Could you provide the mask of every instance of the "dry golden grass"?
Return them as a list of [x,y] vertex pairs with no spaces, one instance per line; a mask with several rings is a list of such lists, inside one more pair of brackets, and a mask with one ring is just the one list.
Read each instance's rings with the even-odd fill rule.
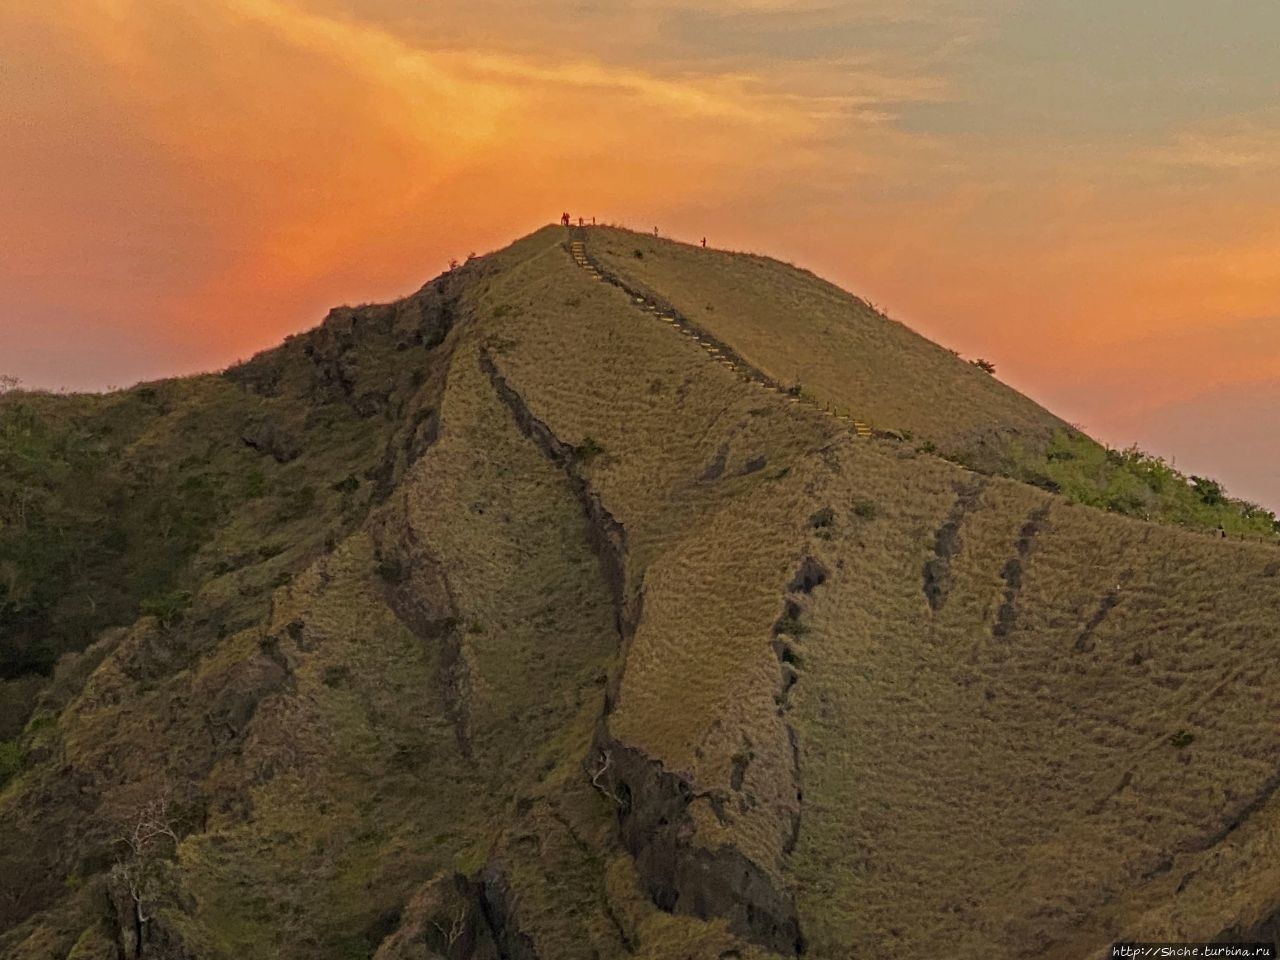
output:
[[[770,870],[784,863],[786,740],[774,701],[780,682],[769,640],[787,582],[807,549],[836,572],[811,601],[811,632],[796,643],[803,664],[788,718],[798,730],[805,797],[799,846],[788,864],[815,955],[919,956],[934,935],[953,945],[957,955],[1015,955],[1024,943],[1067,942],[1115,897],[1169,871],[1166,859],[1204,843],[1267,785],[1276,735],[1255,655],[1276,645],[1274,550],[1217,543],[1165,527],[1114,518],[1008,481],[994,480],[888,445],[839,442],[832,454],[804,457],[781,479],[698,500],[658,479],[678,465],[691,474],[713,446],[694,454],[685,437],[713,437],[726,409],[755,388],[726,378],[712,400],[689,387],[677,408],[637,401],[655,358],[690,347],[606,285],[588,283],[548,334],[536,334],[536,303],[521,304],[502,367],[559,436],[600,438],[619,458],[592,467],[592,484],[644,549],[632,553],[632,579],[644,581],[644,614],[629,652],[613,733],[709,791],[727,792],[731,761],[750,744],[747,789],[760,804],[721,823],[695,801],[700,844],[732,843]],[[975,497],[950,564],[947,599],[935,614],[926,600],[922,573],[960,484]],[[1008,416],[1027,430],[1056,423],[975,369],[984,423]],[[669,244],[652,244],[642,259],[617,257],[619,272],[668,263]],[[735,273],[715,291],[777,306]],[[823,504],[835,507],[838,527],[817,537],[805,520]],[[560,292],[535,286],[532,263],[520,286],[551,309]],[[806,410],[780,404],[790,436],[813,419]],[[1048,513],[1023,558],[1018,545],[1038,509]],[[955,439],[977,422],[952,418],[935,437]],[[715,333],[749,354],[746,341],[709,321]],[[576,322],[597,301],[615,312]],[[699,356],[703,377],[715,381],[722,369]],[[543,282],[563,269],[554,262],[536,265]],[[658,287],[688,313],[671,286]],[[753,260],[739,270],[773,270]]]
[[[1280,601],[1274,550],[1217,543],[1164,527],[1121,520],[999,480],[985,483],[963,521],[945,603],[934,613],[921,590],[922,568],[956,498],[949,485],[976,481],[935,463],[876,464],[874,452],[848,448],[827,493],[839,516],[832,539],[814,545],[835,576],[813,595],[799,649],[804,664],[793,697],[805,782],[804,822],[793,865],[815,949],[869,956],[920,956],[942,941],[952,956],[1010,956],[1063,943],[1097,948],[1119,933],[1150,940],[1135,914],[1115,905],[1193,872],[1220,832],[1270,790],[1280,735],[1273,722],[1279,703],[1267,678],[1278,640],[1273,613]],[[1021,576],[1007,631],[995,627],[1009,604],[1010,563],[1017,558]],[[1029,517],[1048,507],[1030,551],[1018,558]],[[855,498],[879,505],[874,520],[845,511]],[[1215,935],[1223,928],[1200,927],[1195,938]]]
[[808,397],[821,406],[858,417],[878,429],[907,432],[918,439],[931,441],[948,454],[979,456],[981,444],[1017,438],[1030,448],[1045,444],[1056,429],[1070,429],[1062,421],[985,372],[871,308],[865,302],[808,273],[765,257],[717,251],[610,228],[586,230],[588,252],[620,276],[658,293],[694,322],[731,346],[755,366],[784,383],[799,383]]
[[[434,878],[495,872],[509,892],[517,929],[541,958],[762,959],[771,954],[730,931],[724,917],[659,911],[618,834],[619,802],[593,786],[589,772],[603,735],[689,782],[691,844],[705,851],[736,849],[794,902],[811,957],[955,957],[1088,956],[1115,939],[1202,939],[1249,928],[1277,908],[1275,779],[1280,558],[1272,547],[1223,542],[1108,515],[884,441],[859,441],[834,419],[742,380],[688,339],[572,263],[562,230],[546,229],[473,266],[438,387],[439,437],[363,525],[324,550],[250,621],[171,670],[163,659],[169,633],[148,619],[88,650],[58,716],[27,738],[41,760],[0,793],[0,816],[25,843],[35,836],[36,799],[91,773],[98,808],[64,816],[68,833],[100,834],[100,863],[112,811],[125,812],[163,775],[200,785],[206,822],[178,847],[162,918],[204,957],[368,957],[411,907],[440,902]],[[994,427],[1037,437],[1057,423],[1029,402],[817,281],[775,265],[601,230],[590,233],[594,253],[662,294],[777,378],[803,358],[806,390],[886,426],[962,447]],[[103,944],[99,899],[69,892],[46,916],[0,938],[0,953],[32,959]],[[635,633],[620,637],[608,564],[597,555],[582,499],[593,497],[626,531],[623,601]],[[235,609],[235,581],[213,578],[206,601]],[[224,543],[252,535],[252,510],[221,534]],[[826,572],[810,591],[795,582],[806,562]]]

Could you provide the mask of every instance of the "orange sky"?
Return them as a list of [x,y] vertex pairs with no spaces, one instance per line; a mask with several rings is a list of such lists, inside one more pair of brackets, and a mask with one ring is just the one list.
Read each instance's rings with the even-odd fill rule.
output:
[[1108,442],[1140,444],[1224,480],[1233,492],[1280,508],[1280,70],[1270,46],[1280,31],[1280,7],[1270,2],[1170,0],[1145,14],[1102,0],[961,2],[864,0],[844,4],[774,0],[634,0],[623,9],[576,0],[482,0],[464,5],[385,0],[4,0],[0,23],[0,368],[34,385],[94,388],[224,366],[318,321],[329,305],[387,298],[413,290],[453,258],[499,246],[568,210],[717,245],[769,253],[817,270],[946,345],[996,361],[1001,377]]

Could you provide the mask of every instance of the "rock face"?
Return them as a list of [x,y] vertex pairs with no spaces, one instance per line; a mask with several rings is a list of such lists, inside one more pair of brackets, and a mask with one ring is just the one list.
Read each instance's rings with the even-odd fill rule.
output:
[[763,870],[730,845],[711,849],[695,845],[696,826],[688,806],[695,799],[691,784],[662,770],[659,764],[637,751],[617,745],[600,751],[611,762],[609,789],[617,797],[620,838],[631,855],[643,889],[655,905],[665,911],[725,921],[731,931],[780,955],[804,954],[805,946],[794,903]]
[[[112,478],[165,476],[147,520],[189,540],[161,576],[141,520],[124,539],[118,572],[77,540],[80,596],[115,584],[117,604],[8,710],[25,724],[1,757],[0,956],[18,958],[339,958],[478,960],[755,960],[803,957],[952,957],[1103,956],[1112,940],[1264,939],[1276,933],[1277,895],[1280,568],[1274,543],[1230,541],[1106,514],[997,474],[1002,436],[1029,448],[1061,424],[1029,401],[809,275],[757,258],[733,257],[601,229],[576,238],[548,229],[458,268],[396,305],[335,309],[320,327],[217,377],[150,386],[75,412],[87,437],[131,427],[112,461]],[[795,391],[797,344],[818,342],[806,323],[831,332]],[[983,474],[932,455],[981,445]],[[897,381],[927,376],[932,418]],[[874,439],[850,426],[853,401],[873,407]],[[66,611],[23,621],[25,645]]]

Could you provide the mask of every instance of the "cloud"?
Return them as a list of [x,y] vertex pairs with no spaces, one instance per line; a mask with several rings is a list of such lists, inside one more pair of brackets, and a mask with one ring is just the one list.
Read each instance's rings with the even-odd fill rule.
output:
[[[27,244],[24,271],[27,308],[86,318],[177,349],[179,369],[242,353],[311,322],[333,299],[385,297],[412,287],[451,256],[498,243],[556,215],[566,204],[650,222],[665,211],[733,202],[813,171],[833,130],[872,130],[886,121],[880,103],[927,93],[927,82],[904,79],[872,64],[857,64],[837,89],[801,69],[792,83],[770,70],[608,60],[586,49],[511,50],[517,30],[432,42],[396,25],[400,22],[291,0],[239,0],[177,5],[161,0],[17,0],[0,15],[11,42],[55,78],[20,89],[8,105],[25,103],[36,124],[0,118],[32,200],[10,214],[13,229],[49,235],[47,245]],[[50,302],[48,292],[72,287],[53,278],[68,271],[102,278],[67,301]],[[866,145],[844,150],[849,168],[870,169],[879,148],[869,133]],[[38,154],[35,143],[61,122],[66,128]],[[55,103],[40,100],[53,85],[62,88]],[[385,12],[414,8],[390,3]]]
[[[1179,60],[1177,81],[1139,13],[1091,14],[1013,2],[642,0],[624,5],[587,0],[486,0],[443,6],[400,0],[12,0],[0,6],[0,177],[0,223],[7,254],[0,266],[0,353],[32,381],[61,368],[88,386],[220,365],[314,322],[331,303],[385,298],[410,290],[456,256],[495,247],[566,209],[773,254],[819,270],[950,346],[996,359],[1002,376],[1076,419],[1117,428],[1179,398],[1276,373],[1256,344],[1280,299],[1280,202],[1274,189],[1280,119],[1263,107],[1239,116],[1213,113],[1218,70]],[[1095,40],[1112,21],[1160,71],[1140,70]],[[1101,72],[1081,86],[1075,48],[1084,43]],[[1230,90],[1268,69],[1231,70]],[[1117,102],[1097,92],[1113,75]],[[1214,28],[1243,36],[1243,23]]]
[[1235,118],[1226,122],[1221,121],[1208,128],[1184,129],[1145,152],[1145,160],[1177,170],[1189,169],[1220,173],[1273,174],[1280,170],[1280,118],[1272,118],[1269,123],[1260,118]]

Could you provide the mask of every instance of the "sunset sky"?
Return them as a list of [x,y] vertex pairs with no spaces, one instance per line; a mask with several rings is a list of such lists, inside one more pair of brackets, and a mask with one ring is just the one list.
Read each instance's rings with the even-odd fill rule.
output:
[[455,258],[500,246],[569,210],[712,245],[768,253],[823,274],[943,344],[995,361],[1000,377],[1108,443],[1139,445],[1225,481],[1230,492],[1280,509],[1280,7],[1275,0],[794,2],[745,0],[428,3],[423,0],[1,0],[0,5],[0,368],[33,386],[93,389],[225,366],[319,321],[328,307],[409,293]]

